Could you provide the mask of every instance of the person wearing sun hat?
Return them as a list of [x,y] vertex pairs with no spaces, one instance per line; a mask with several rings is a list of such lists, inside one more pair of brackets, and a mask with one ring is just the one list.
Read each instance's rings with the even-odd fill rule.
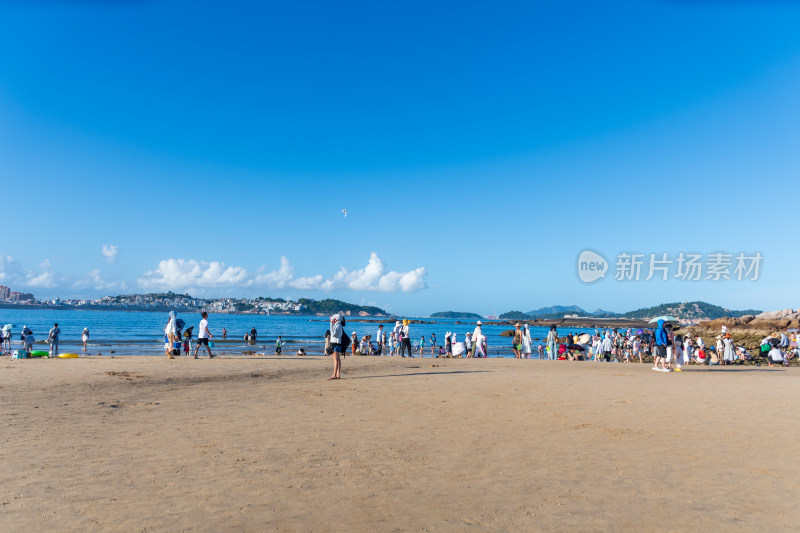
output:
[[480,354],[483,350],[483,345],[482,322],[478,320],[472,336],[472,355],[473,357]]
[[733,362],[736,358],[736,353],[733,341],[731,337],[730,333],[725,333],[722,340],[723,344],[723,359],[725,365],[733,364]]
[[513,336],[512,345],[512,350],[516,358],[521,358],[522,333],[520,329],[521,325],[519,322],[514,325],[515,329]]
[[410,330],[409,326],[410,322],[408,319],[404,319],[401,326],[400,331],[401,342],[400,343],[400,353],[401,357],[405,357],[404,353],[407,348],[409,357],[413,357],[411,348],[410,335]]

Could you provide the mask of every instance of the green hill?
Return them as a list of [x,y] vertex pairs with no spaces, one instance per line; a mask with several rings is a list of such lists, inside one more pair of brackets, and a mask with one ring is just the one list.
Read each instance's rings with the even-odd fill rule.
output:
[[527,314],[523,312],[519,311],[510,311],[499,315],[498,318],[502,320],[526,320],[532,318]]
[[745,315],[755,315],[761,313],[761,311],[752,309],[744,310],[731,310],[705,302],[699,301],[693,302],[681,302],[667,303],[652,307],[640,309],[619,315],[625,318],[634,318],[638,319],[649,318],[662,315],[672,315],[678,318],[685,319],[690,319],[711,320],[724,317],[739,317]]
[[483,317],[479,314],[467,312],[444,311],[442,312],[437,312],[430,315],[431,318],[463,319],[478,320]]
[[339,311],[349,311],[353,316],[363,312],[370,316],[391,316],[387,312],[380,308],[372,306],[362,306],[348,303],[343,301],[332,299],[316,300],[304,298],[300,298],[297,302],[305,308],[303,313],[314,314],[320,313],[323,314],[333,314]]

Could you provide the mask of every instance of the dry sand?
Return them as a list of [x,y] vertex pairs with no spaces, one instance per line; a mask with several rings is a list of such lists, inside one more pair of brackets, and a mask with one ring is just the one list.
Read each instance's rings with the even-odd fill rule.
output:
[[800,369],[690,369],[679,374],[655,373],[646,365],[504,360],[448,360],[347,357],[342,381],[326,381],[331,365],[327,358],[242,358],[169,361],[155,357],[89,358],[0,362],[3,455],[0,464],[0,531],[438,531],[635,530],[766,531],[796,529],[799,524],[800,469],[795,449],[800,441]]

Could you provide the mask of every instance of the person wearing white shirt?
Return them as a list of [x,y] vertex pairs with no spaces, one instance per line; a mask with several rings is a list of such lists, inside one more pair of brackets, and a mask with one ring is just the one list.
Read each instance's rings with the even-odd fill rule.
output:
[[481,357],[482,353],[484,358],[486,355],[484,348],[484,336],[482,333],[482,323],[479,319],[476,324],[476,326],[473,332],[472,339],[473,346],[475,347],[474,352],[474,357]]
[[378,329],[376,336],[376,340],[378,349],[378,355],[382,355],[382,353],[385,343],[386,338],[385,333],[383,329],[383,325],[381,324]]
[[177,326],[175,312],[170,310],[168,322],[165,328],[166,341],[165,346],[165,354],[167,358],[174,359],[172,354],[173,346],[177,336]]
[[215,357],[210,350],[209,342],[213,335],[211,335],[208,329],[208,315],[205,311],[201,313],[201,320],[199,324],[197,344],[196,343],[193,359],[198,359],[198,351],[201,345],[205,345],[210,359]]

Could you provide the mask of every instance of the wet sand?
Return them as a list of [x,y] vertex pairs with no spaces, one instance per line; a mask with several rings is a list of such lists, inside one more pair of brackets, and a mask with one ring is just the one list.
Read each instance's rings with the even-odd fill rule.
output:
[[347,357],[341,381],[327,381],[332,366],[327,358],[231,358],[169,361],[158,357],[88,357],[71,360],[0,360],[0,392],[3,452],[0,456],[0,531],[531,531],[542,530],[733,531],[796,529],[800,519],[796,498],[800,490],[800,470],[794,449],[800,441],[800,368],[691,368],[681,373],[655,373],[646,365],[512,360],[447,360]]

